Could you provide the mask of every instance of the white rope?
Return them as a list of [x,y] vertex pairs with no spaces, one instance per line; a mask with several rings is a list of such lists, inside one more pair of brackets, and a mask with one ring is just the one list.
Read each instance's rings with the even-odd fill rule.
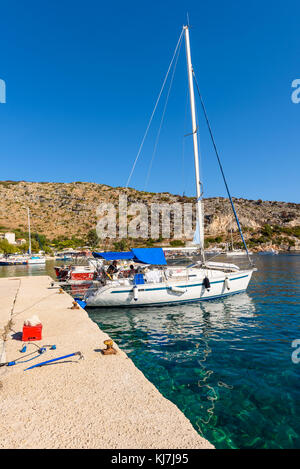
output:
[[176,54],[178,48],[183,34],[183,30],[182,30],[178,41],[171,61],[169,66],[159,94],[154,108],[152,113],[147,127],[143,138],[136,157],[133,166],[126,184],[126,188],[128,188],[131,178],[133,173],[140,154],[149,129],[153,118],[160,99],[162,93],[166,82]]

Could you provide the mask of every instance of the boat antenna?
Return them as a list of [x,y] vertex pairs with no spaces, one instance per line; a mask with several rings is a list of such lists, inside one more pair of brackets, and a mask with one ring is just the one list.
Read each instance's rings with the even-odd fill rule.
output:
[[242,231],[237,214],[235,208],[233,200],[231,196],[227,182],[216,145],[206,110],[198,84],[195,73],[193,69],[193,75],[203,111],[208,128],[211,139],[221,172],[226,189],[234,215],[240,235],[246,251],[250,265],[253,265],[252,261],[251,261],[246,242],[243,235]]

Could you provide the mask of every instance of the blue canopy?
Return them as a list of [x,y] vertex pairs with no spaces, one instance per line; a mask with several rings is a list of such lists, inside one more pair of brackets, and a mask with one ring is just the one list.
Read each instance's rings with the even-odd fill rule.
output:
[[134,261],[143,263],[147,264],[158,265],[167,265],[167,264],[164,253],[162,249],[163,248],[133,248],[132,251],[134,255]]
[[132,252],[104,252],[96,253],[98,252],[93,252],[92,254],[94,258],[99,258],[99,257],[109,261],[114,260],[129,259],[133,259],[134,255]]
[[134,262],[138,262],[146,264],[159,265],[167,265],[166,259],[162,248],[134,248],[129,252],[99,252],[101,253],[94,252],[92,253],[95,258],[102,258],[109,261],[114,260],[128,260],[132,259]]

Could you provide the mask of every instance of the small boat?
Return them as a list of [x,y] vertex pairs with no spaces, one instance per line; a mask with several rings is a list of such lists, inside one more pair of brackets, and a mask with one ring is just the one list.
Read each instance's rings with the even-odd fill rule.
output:
[[23,256],[19,256],[15,255],[17,256],[10,256],[5,258],[1,258],[0,261],[0,266],[19,265],[30,265],[45,264],[45,258],[41,256],[29,256],[27,255]]
[[221,248],[213,247],[215,248],[206,249],[205,252],[207,254],[221,254],[223,252]]
[[44,256],[30,256],[27,260],[27,264],[30,265],[42,265],[46,263],[46,260]]
[[232,228],[230,228],[231,234],[231,245],[227,244],[227,248],[226,255],[232,257],[239,256],[243,256],[252,255],[252,253],[248,251],[247,253],[245,250],[239,249],[235,249],[234,246],[233,241]]
[[29,208],[27,208],[28,216],[28,225],[29,247],[28,252],[27,254],[19,255],[11,255],[0,259],[0,266],[19,265],[42,265],[46,263],[46,259],[44,256],[38,255],[32,255],[31,248],[31,242],[30,219],[30,213]]
[[72,259],[72,257],[68,255],[64,254],[66,255],[57,255],[55,258],[56,261],[63,261],[61,262],[71,261]]
[[83,265],[55,266],[54,269],[58,280],[63,281],[69,280],[72,281],[84,281],[91,280],[95,279],[97,272],[98,263],[90,259],[88,265]]
[[252,255],[252,252],[245,253],[247,252],[243,250],[233,249],[235,250],[228,251],[227,250],[226,255],[232,257],[239,256],[243,256]]
[[271,249],[259,252],[259,255],[278,255],[278,251],[272,248]]
[[44,256],[36,255],[33,256],[31,250],[31,239],[30,220],[30,212],[29,208],[27,208],[28,214],[28,228],[29,244],[29,248],[28,252],[29,256],[27,259],[27,264],[30,265],[39,265],[44,264],[46,263],[46,259]]
[[0,260],[0,266],[23,265],[27,265],[28,264],[28,260],[26,257],[22,256],[8,256],[6,257],[2,257]]

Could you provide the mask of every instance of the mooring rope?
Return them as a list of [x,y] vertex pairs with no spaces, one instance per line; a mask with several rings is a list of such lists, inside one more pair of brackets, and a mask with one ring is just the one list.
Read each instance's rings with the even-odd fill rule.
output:
[[47,295],[44,297],[43,297],[34,303],[27,307],[23,310],[19,311],[15,313],[14,312],[14,317],[17,316],[22,313],[29,310],[35,306],[36,305],[53,295],[56,295],[57,293],[58,292],[53,293],[52,291],[52,293]]
[[5,355],[5,343],[6,343],[9,332],[12,331],[13,323],[13,313],[17,298],[20,289],[21,283],[21,278],[19,278],[19,284],[15,294],[10,312],[10,316],[8,321],[6,325],[4,326],[2,336],[1,334],[2,344],[2,349],[0,353],[0,363],[2,362],[3,358]]

